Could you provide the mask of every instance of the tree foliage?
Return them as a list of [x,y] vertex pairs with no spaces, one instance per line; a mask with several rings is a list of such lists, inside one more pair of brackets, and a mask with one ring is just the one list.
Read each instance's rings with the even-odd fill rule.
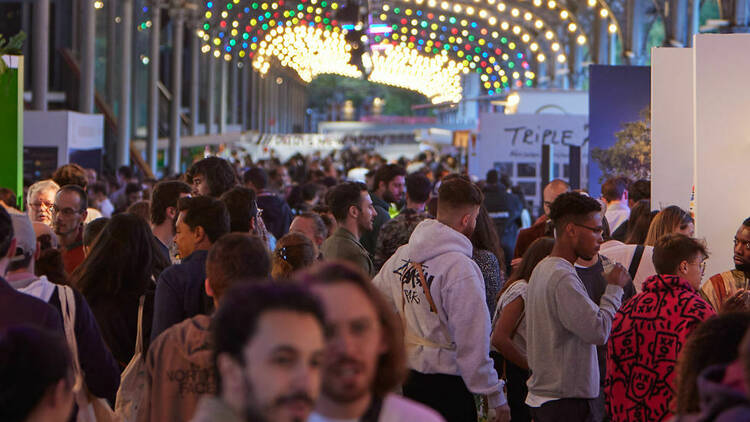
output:
[[416,92],[394,87],[378,84],[366,80],[350,78],[336,75],[322,75],[315,78],[307,87],[309,102],[308,106],[321,112],[326,110],[328,105],[334,103],[342,103],[350,99],[357,110],[364,105],[371,103],[374,98],[378,97],[384,100],[382,115],[389,115],[408,116],[413,114],[411,109],[412,105],[429,103],[428,98]]
[[624,123],[623,130],[615,133],[617,140],[613,146],[607,149],[597,148],[592,148],[590,153],[591,159],[597,162],[602,172],[600,183],[611,177],[626,176],[632,180],[645,179],[650,179],[651,167],[651,115],[650,106],[642,110],[640,114],[642,119],[637,121]]

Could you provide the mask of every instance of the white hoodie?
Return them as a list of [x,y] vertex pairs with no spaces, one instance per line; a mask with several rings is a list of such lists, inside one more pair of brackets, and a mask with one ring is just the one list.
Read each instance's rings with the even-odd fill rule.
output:
[[[488,395],[489,407],[494,408],[507,403],[502,390],[503,386],[489,356],[491,324],[485,298],[486,294],[482,275],[479,268],[471,258],[473,247],[468,237],[435,220],[429,219],[420,223],[411,235],[409,243],[399,248],[372,281],[385,296],[387,300],[400,314],[403,302],[407,332],[423,340],[410,341],[407,333],[407,359],[410,368],[421,373],[457,375],[462,377],[467,387],[472,393]],[[421,263],[437,313],[431,312],[429,303],[421,286],[419,274],[409,262]]]

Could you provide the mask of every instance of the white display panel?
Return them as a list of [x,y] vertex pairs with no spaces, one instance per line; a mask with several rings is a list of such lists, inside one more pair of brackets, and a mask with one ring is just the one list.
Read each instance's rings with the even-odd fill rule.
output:
[[693,50],[688,48],[653,48],[652,52],[651,115],[651,178],[652,182],[651,205],[653,210],[658,210],[670,205],[676,205],[686,210],[689,209],[694,176],[694,141],[693,132],[694,128],[693,91],[694,82],[693,73]]

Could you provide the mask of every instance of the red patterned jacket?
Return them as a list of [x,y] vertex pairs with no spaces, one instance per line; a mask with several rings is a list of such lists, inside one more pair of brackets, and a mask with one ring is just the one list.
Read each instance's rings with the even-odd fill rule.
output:
[[663,421],[670,417],[670,403],[674,394],[673,386],[677,357],[683,347],[686,337],[703,321],[715,314],[711,307],[699,296],[686,280],[674,275],[654,275],[643,283],[642,292],[633,297],[617,312],[607,346],[607,365],[605,383],[605,391],[608,412],[614,421]]

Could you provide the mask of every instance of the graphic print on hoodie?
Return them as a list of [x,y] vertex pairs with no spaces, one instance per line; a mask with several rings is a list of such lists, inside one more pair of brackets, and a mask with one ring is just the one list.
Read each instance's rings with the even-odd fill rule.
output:
[[157,421],[188,421],[193,417],[200,398],[205,395],[214,395],[217,391],[217,382],[215,374],[210,342],[210,326],[211,318],[205,315],[197,315],[171,327],[158,336],[150,346],[146,360],[147,374],[147,385],[137,419],[138,422]]
[[[489,355],[490,320],[483,279],[479,268],[471,258],[473,249],[470,239],[439,221],[430,219],[422,222],[416,227],[407,244],[399,248],[396,252],[384,265],[372,281],[397,313],[401,313],[402,305],[408,334],[406,339],[408,367],[423,374],[443,374],[461,376],[471,393],[488,395],[490,408],[498,407],[506,402],[499,379]],[[422,264],[427,286],[422,286],[418,271],[411,263]],[[425,287],[430,293],[436,308],[432,308],[425,294]]]

